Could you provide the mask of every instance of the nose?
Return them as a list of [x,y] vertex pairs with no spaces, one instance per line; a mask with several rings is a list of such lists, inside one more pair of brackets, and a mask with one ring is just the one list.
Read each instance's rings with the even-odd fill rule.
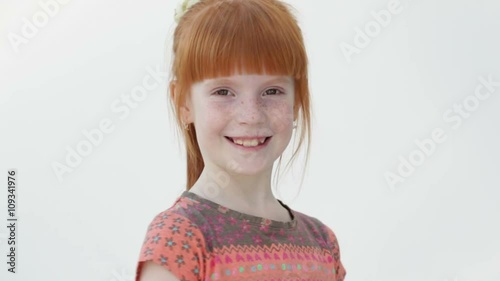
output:
[[266,106],[263,101],[256,97],[250,97],[244,98],[238,101],[238,104],[235,109],[236,120],[241,124],[254,125],[259,125],[264,123],[266,119]]

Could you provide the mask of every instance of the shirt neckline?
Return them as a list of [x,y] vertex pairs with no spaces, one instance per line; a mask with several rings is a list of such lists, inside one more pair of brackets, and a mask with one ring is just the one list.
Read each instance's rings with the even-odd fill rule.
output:
[[266,225],[270,228],[275,228],[294,229],[297,224],[297,217],[295,212],[287,205],[283,203],[280,199],[276,199],[288,212],[292,219],[291,221],[284,222],[256,216],[240,212],[226,207],[203,197],[202,197],[195,193],[185,190],[181,195],[181,197],[185,197],[205,204],[214,210],[239,220],[245,220],[249,223],[265,227]]

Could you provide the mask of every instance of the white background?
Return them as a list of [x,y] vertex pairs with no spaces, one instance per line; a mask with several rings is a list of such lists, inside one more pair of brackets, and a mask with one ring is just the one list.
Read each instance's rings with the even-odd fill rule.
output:
[[[303,185],[299,190],[301,163],[282,182],[277,195],[294,209],[318,218],[331,227],[338,237],[348,281],[407,281],[412,280],[487,281],[500,280],[500,85],[488,98],[481,101],[459,127],[444,120],[443,114],[467,98],[472,106],[474,92],[482,77],[500,81],[500,2],[493,0],[401,1],[399,10],[385,27],[373,31],[369,44],[348,58],[342,51],[341,44],[355,45],[356,28],[363,30],[375,22],[372,12],[387,9],[389,1],[309,1],[289,0],[297,10],[310,60],[310,80],[313,99],[314,126],[311,159]],[[7,225],[7,169],[16,168],[18,172],[18,244],[16,274],[7,273],[7,227],[0,227],[0,280],[59,280],[132,281],[141,244],[148,224],[154,215],[170,206],[183,190],[185,179],[185,161],[168,114],[165,79],[125,116],[110,109],[113,103],[119,103],[121,95],[129,96],[149,73],[147,69],[166,69],[170,64],[171,37],[175,26],[173,16],[177,1],[118,1],[74,0],[60,7],[37,32],[16,48],[8,38],[14,34],[21,36],[25,18],[32,22],[34,15],[43,11],[38,1],[1,1],[0,8],[0,117],[1,225]],[[108,118],[114,127],[81,163],[59,180],[53,168],[54,161],[65,165],[68,151],[86,139],[81,130],[94,130]],[[415,141],[430,138],[435,128],[442,129],[446,137],[411,175],[391,189],[385,178],[387,172],[396,173],[401,160],[419,152]]]

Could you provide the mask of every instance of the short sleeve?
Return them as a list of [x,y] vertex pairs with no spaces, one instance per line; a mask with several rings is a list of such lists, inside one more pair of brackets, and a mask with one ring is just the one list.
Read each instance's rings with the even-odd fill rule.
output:
[[336,281],[342,281],[344,280],[346,275],[346,271],[343,265],[341,260],[340,249],[338,241],[336,236],[332,229],[327,226],[325,226],[325,228],[328,234],[328,240],[329,238],[328,245],[331,250],[332,248],[332,253],[334,260],[335,264],[336,276]]
[[205,268],[205,259],[206,255],[205,248],[205,241],[203,235],[198,226],[185,217],[168,210],[157,215],[149,225],[142,245],[136,270],[136,276],[135,280],[138,281],[140,276],[143,264],[147,261],[151,261],[164,267],[181,281],[194,281],[203,280]]

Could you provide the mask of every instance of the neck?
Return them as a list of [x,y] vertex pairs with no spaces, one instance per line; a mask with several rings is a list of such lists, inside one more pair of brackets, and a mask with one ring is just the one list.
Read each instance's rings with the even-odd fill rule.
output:
[[275,206],[279,204],[273,194],[271,188],[271,180],[272,168],[257,174],[249,175],[239,174],[212,166],[205,166],[197,182],[191,187],[190,191],[201,195],[210,200],[229,207],[238,206],[243,209],[250,208],[256,208],[269,209],[270,206]]

